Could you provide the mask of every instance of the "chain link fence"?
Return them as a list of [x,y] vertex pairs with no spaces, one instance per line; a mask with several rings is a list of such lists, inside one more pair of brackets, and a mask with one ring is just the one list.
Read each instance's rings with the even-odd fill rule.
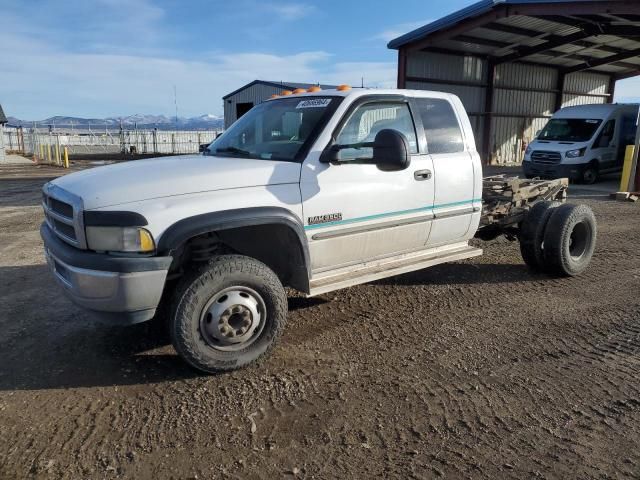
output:
[[120,155],[124,154],[137,155],[153,154],[166,155],[174,155],[198,153],[203,145],[211,143],[223,130],[183,131],[151,130],[105,129],[101,131],[81,130],[29,128],[23,127],[5,127],[3,132],[4,148],[7,153],[15,153],[34,157],[41,161],[62,165],[64,152],[69,156],[89,158],[93,155]]

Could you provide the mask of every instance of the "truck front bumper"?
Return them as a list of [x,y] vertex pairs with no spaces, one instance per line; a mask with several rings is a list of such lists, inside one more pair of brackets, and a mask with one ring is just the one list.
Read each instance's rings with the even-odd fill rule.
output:
[[556,179],[559,178],[568,178],[572,181],[580,181],[583,176],[583,172],[585,165],[581,164],[573,164],[569,165],[559,164],[539,164],[529,161],[522,162],[523,171],[526,176]]
[[45,257],[56,281],[73,302],[115,323],[130,324],[142,322],[152,318],[160,301],[172,257],[121,257],[81,250],[70,246],[58,238],[45,223],[41,227],[40,231],[44,244]]

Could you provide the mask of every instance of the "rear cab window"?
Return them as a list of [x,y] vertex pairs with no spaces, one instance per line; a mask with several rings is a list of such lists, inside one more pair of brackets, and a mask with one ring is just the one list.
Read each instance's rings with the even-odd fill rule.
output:
[[430,154],[446,154],[459,153],[464,151],[464,144],[462,130],[454,110],[450,102],[444,99],[417,97],[413,99],[418,110],[423,126],[427,143],[427,149]]

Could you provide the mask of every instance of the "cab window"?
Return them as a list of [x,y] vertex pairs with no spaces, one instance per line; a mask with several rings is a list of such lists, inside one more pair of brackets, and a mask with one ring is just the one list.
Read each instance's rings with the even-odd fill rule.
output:
[[437,154],[458,153],[464,151],[464,146],[462,132],[458,121],[454,111],[450,103],[444,99],[426,98],[415,98],[419,112],[424,127],[428,151],[431,154]]
[[364,159],[370,159],[374,156],[372,147],[359,145],[365,143],[373,142],[377,133],[384,129],[393,129],[402,133],[407,139],[411,153],[417,153],[417,144],[414,124],[407,104],[403,103],[372,103],[363,105],[357,108],[345,124],[338,136],[336,141],[338,145],[352,147],[340,149],[339,160],[346,161]]

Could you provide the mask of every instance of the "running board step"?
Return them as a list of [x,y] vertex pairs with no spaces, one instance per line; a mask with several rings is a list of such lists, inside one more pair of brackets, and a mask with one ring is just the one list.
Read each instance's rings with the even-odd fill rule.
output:
[[422,269],[443,263],[457,261],[481,255],[482,249],[466,245],[457,248],[433,251],[434,249],[414,253],[409,256],[405,255],[390,258],[364,264],[354,269],[324,272],[311,278],[309,297],[352,286]]

